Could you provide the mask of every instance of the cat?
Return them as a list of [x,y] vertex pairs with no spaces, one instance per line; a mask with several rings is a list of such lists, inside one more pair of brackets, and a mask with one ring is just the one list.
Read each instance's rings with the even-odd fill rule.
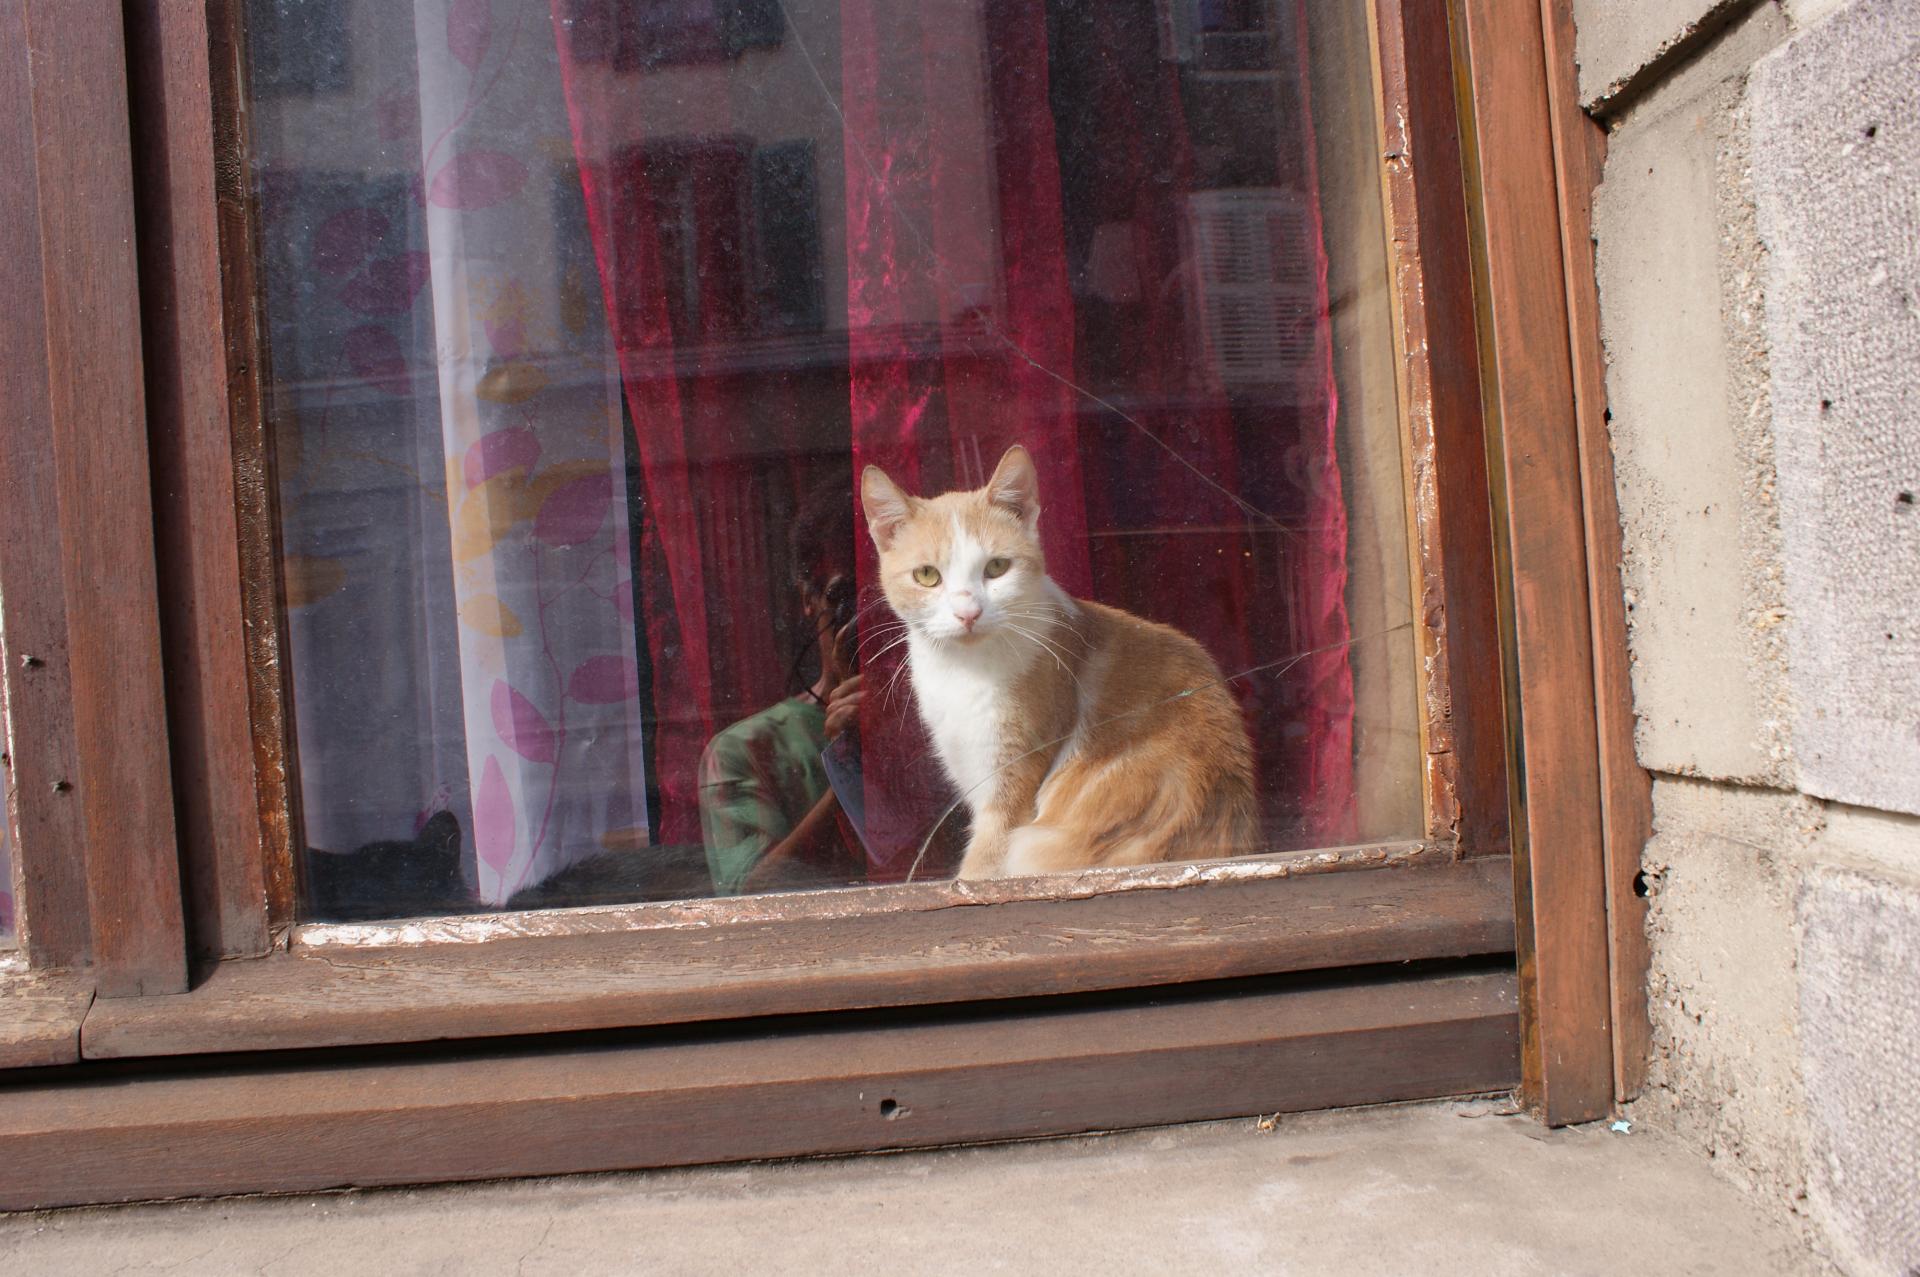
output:
[[489,906],[479,901],[462,879],[463,847],[461,826],[453,811],[440,810],[429,817],[413,839],[370,842],[347,854],[308,849],[307,860],[306,921],[353,922],[424,916],[451,916],[488,912],[501,907],[511,911],[702,897],[714,893],[702,846],[649,846],[643,856],[631,850],[607,851],[578,860],[540,882],[518,890],[504,906]]
[[473,911],[472,900],[461,879],[462,830],[453,812],[442,810],[429,817],[413,839],[371,842],[347,854],[310,849],[305,861],[307,878],[306,915],[309,920],[341,922]]
[[903,629],[912,694],[945,771],[971,813],[971,831],[956,876],[978,879],[1228,856],[1257,850],[1259,833],[1251,746],[1239,707],[1211,656],[1190,636],[1112,607],[1072,598],[1048,576],[1038,536],[1039,478],[1029,453],[1017,444],[1004,453],[986,487],[925,498],[910,496],[875,466],[863,470],[860,502],[879,556],[883,593]]

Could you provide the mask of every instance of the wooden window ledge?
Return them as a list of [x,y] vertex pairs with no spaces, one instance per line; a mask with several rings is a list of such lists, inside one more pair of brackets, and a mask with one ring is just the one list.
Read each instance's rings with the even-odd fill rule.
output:
[[894,1024],[807,1022],[781,1034],[696,1031],[638,1044],[509,1046],[492,1053],[374,1063],[257,1059],[246,1067],[128,1078],[103,1086],[85,1079],[18,1086],[0,1110],[0,1210],[154,1198],[452,1181],[941,1145],[1506,1090],[1519,1080],[1519,1034],[1514,972],[1483,970],[1365,980],[1304,975],[1255,992],[1178,991],[1115,1004],[958,1015],[919,1011]]
[[717,923],[669,906],[646,906],[658,923],[615,930],[461,943],[299,944],[288,954],[215,964],[187,995],[96,1001],[84,1018],[80,1053],[88,1059],[304,1049],[611,1029],[741,1018],[1072,994],[1378,964],[1511,954],[1515,943],[1511,867],[1505,856],[1456,861],[1428,853],[1388,861],[1401,867],[1360,869],[1361,861],[1327,862],[1343,872],[1292,872],[1283,864],[1183,882],[1179,873],[1133,877],[1119,889],[1074,898],[995,901],[917,888],[920,903],[886,912],[852,912],[826,892],[766,906],[766,916]]
[[82,1025],[94,996],[94,981],[84,973],[44,973],[0,967],[0,1069],[30,1068],[73,1063],[79,1059]]

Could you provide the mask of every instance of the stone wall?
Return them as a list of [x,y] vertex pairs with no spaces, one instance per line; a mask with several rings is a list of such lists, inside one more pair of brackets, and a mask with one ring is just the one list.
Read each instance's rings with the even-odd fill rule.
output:
[[1654,1054],[1644,1107],[1693,1137],[1728,1175],[1800,1221],[1822,1251],[1849,1273],[1920,1271],[1920,4],[1912,0],[1575,0],[1582,99],[1611,132],[1594,218],[1610,411],[1621,505],[1640,761],[1655,774],[1655,831],[1643,858],[1652,911]]

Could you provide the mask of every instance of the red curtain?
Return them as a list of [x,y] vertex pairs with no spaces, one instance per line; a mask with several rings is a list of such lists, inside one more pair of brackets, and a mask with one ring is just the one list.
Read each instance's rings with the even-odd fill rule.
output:
[[[1178,626],[1199,639],[1232,676],[1255,742],[1270,837],[1277,847],[1339,842],[1352,832],[1352,687],[1347,655],[1345,510],[1335,452],[1336,418],[1301,6],[1288,30],[1270,34],[1286,96],[1249,128],[1224,129],[1220,106],[1184,77],[1151,0],[1090,5],[998,0],[972,5],[841,0],[837,82],[844,188],[821,187],[822,226],[844,233],[846,318],[842,417],[804,411],[794,375],[732,375],[720,355],[742,332],[741,245],[675,221],[673,213],[733,191],[726,146],[675,152],[633,145],[631,118],[617,158],[603,138],[621,104],[573,42],[581,0],[553,0],[582,185],[644,475],[645,526],[639,606],[652,659],[661,839],[695,837],[694,764],[712,731],[780,694],[766,673],[782,666],[761,599],[777,599],[769,491],[793,492],[808,460],[837,454],[849,477],[871,462],[919,492],[979,484],[1007,444],[1024,441],[1040,465],[1049,568],[1065,588]],[[1250,377],[1211,344],[1204,218],[1213,192],[1271,191],[1275,251],[1306,285],[1291,317],[1302,354],[1280,373]],[[862,729],[872,876],[898,878],[947,799],[901,681],[894,697],[872,696]],[[1218,131],[1273,138],[1272,155],[1221,158]],[[667,278],[683,262],[702,273],[700,310],[675,301]],[[898,651],[868,668],[870,686],[883,689],[897,674]],[[862,600],[874,599],[872,549],[860,537]],[[742,446],[746,420],[761,420],[755,448],[790,449],[785,461]],[[689,180],[686,200],[658,188]]]

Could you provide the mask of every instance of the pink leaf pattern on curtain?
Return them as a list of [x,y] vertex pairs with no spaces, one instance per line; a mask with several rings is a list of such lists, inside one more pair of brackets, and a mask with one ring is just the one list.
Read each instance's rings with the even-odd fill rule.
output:
[[365,262],[390,228],[389,220],[377,210],[363,207],[354,207],[339,212],[326,219],[315,234],[312,261],[313,268],[324,275],[337,277],[351,275]]
[[432,177],[428,189],[428,199],[439,207],[470,211],[492,208],[518,195],[531,175],[528,165],[516,156],[501,151],[475,149],[456,155]]
[[398,315],[410,311],[420,290],[430,278],[430,266],[427,253],[407,252],[395,256],[376,259],[368,264],[365,270],[341,289],[340,299],[353,309],[368,316]]
[[588,659],[575,668],[568,681],[568,694],[572,699],[589,704],[608,704],[624,702],[638,695],[638,665],[631,659],[610,655],[599,655]]
[[549,495],[541,506],[535,522],[534,535],[551,546],[564,547],[579,545],[595,536],[605,521],[612,494],[612,476],[603,474],[575,479],[560,486]]
[[502,679],[494,683],[491,698],[492,723],[499,739],[521,757],[534,762],[551,764],[556,761],[558,744],[554,730],[540,710],[522,694]]
[[529,427],[509,427],[485,435],[466,452],[462,465],[466,486],[471,489],[500,473],[516,470],[530,473],[540,457],[541,447],[538,434]]
[[448,9],[446,21],[446,43],[454,58],[471,71],[477,72],[491,44],[493,28],[493,15],[490,0],[453,0]]
[[511,789],[497,760],[489,755],[485,760],[473,801],[475,847],[479,861],[498,875],[504,875],[514,858],[519,839],[515,806]]

